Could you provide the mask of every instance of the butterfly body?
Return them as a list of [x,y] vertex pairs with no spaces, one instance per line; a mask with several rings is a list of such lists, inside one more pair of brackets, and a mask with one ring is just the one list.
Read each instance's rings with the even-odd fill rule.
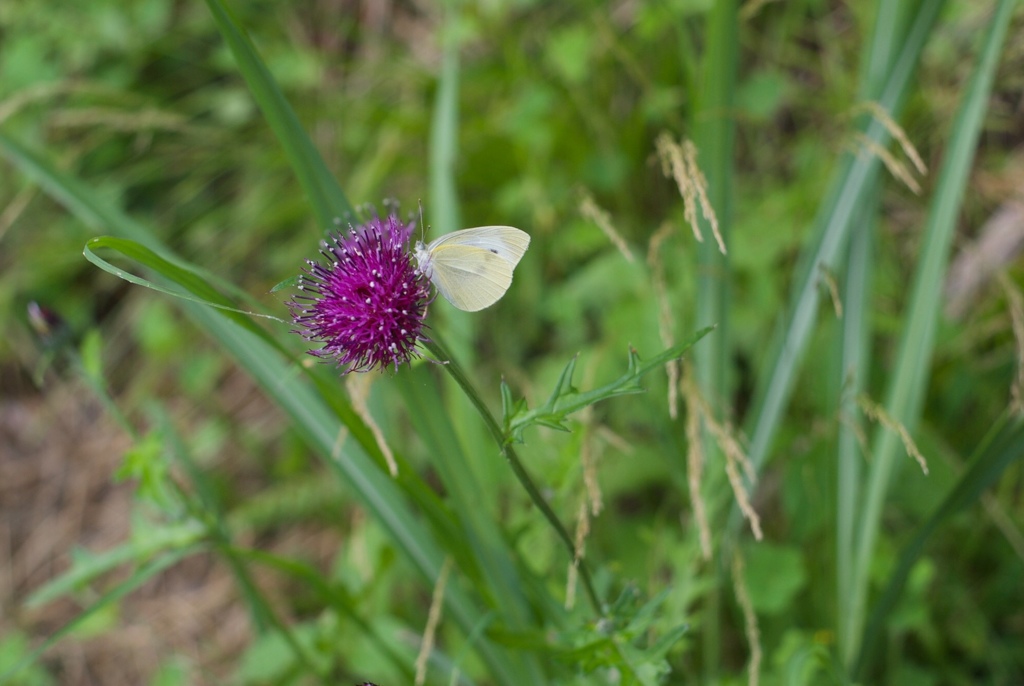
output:
[[418,241],[415,250],[419,271],[430,279],[442,296],[456,307],[465,311],[477,311],[490,306],[503,296],[510,286],[514,269],[525,253],[530,243],[530,236],[521,230],[507,226],[486,226],[457,231],[443,235],[426,245]]

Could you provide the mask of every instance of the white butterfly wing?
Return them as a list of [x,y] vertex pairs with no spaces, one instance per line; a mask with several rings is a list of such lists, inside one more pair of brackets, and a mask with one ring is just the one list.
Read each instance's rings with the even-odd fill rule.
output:
[[512,267],[510,263],[491,251],[479,247],[460,245],[446,245],[438,248],[432,254],[432,281],[442,295],[457,308],[466,311],[477,311],[492,305],[504,295],[512,281]]
[[530,243],[530,236],[517,228],[502,226],[488,226],[462,230],[443,235],[429,244],[420,259],[421,268],[425,268],[438,291],[457,308],[467,311],[477,311],[492,305],[506,293],[512,281],[513,270],[525,253]]
[[443,245],[464,245],[482,248],[498,255],[510,263],[512,268],[516,266],[525,253],[530,243],[530,236],[524,232],[516,228],[508,226],[486,226],[455,231],[441,236],[430,243],[426,249],[430,252]]

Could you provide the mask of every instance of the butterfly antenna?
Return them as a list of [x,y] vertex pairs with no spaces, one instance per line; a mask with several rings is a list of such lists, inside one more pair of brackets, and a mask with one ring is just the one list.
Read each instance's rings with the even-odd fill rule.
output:
[[421,241],[424,242],[426,241],[425,235],[426,227],[424,220],[423,211],[423,204],[421,198],[418,202],[419,213],[421,234]]

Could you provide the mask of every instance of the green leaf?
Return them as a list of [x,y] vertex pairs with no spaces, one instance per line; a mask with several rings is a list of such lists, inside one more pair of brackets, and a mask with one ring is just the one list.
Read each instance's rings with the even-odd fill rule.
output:
[[619,378],[599,388],[580,393],[571,383],[576,363],[576,356],[570,360],[556,382],[554,389],[545,404],[533,410],[528,409],[524,400],[512,402],[510,393],[503,381],[502,391],[504,416],[503,421],[505,440],[523,443],[523,430],[530,426],[539,425],[562,431],[569,431],[564,422],[568,416],[598,402],[617,396],[640,393],[644,391],[639,382],[640,378],[652,370],[680,357],[699,340],[715,329],[713,325],[699,331],[687,341],[664,351],[647,362],[641,363],[639,356],[633,348],[628,351],[627,371]]
[[591,27],[583,25],[574,25],[551,34],[546,43],[545,60],[550,63],[554,70],[571,86],[577,86],[587,77],[592,63],[590,57],[594,39],[594,34]]
[[[532,640],[547,641],[547,649],[561,660],[586,673],[594,673],[595,684],[599,670],[618,674],[620,679],[617,683],[654,685],[661,682],[657,677],[670,671],[665,656],[689,629],[686,625],[674,626],[659,635],[657,624],[663,617],[663,607],[672,592],[667,588],[640,606],[643,597],[635,587],[631,585],[625,588],[610,609],[607,616],[597,623],[574,628],[557,635],[554,644],[551,636],[542,636]],[[530,637],[519,637],[519,641],[529,641]]]
[[269,293],[275,293],[279,291],[297,286],[300,283],[301,275],[295,275],[284,280],[275,285],[270,289]]
[[135,442],[125,454],[121,465],[114,474],[115,480],[122,481],[133,479],[138,481],[136,496],[141,499],[149,501],[165,512],[173,511],[175,504],[174,494],[170,486],[167,462],[163,458],[164,454],[162,436],[156,432],[150,432],[140,440]]
[[785,547],[763,542],[747,547],[744,551],[745,562],[743,575],[753,607],[758,612],[768,614],[778,613],[792,606],[793,597],[806,586],[807,577],[800,551],[792,547]]
[[[278,345],[277,341],[251,321],[248,317],[261,317],[283,323],[287,323],[278,317],[239,309],[201,276],[195,272],[183,266],[178,266],[137,241],[109,236],[92,238],[86,245],[83,252],[86,259],[103,270],[127,281],[172,296],[218,309],[238,323],[256,333],[272,344]],[[171,282],[185,289],[188,293],[162,286],[124,271],[98,256],[95,251],[103,248],[111,249],[153,270]]]
[[411,681],[414,675],[393,644],[382,636],[373,623],[368,622],[360,613],[357,601],[346,590],[343,584],[327,582],[321,572],[308,563],[257,550],[237,547],[232,547],[230,552],[239,559],[247,560],[284,573],[313,592],[328,606],[334,609],[340,617],[345,617],[355,623],[361,632],[369,638],[383,654],[388,656],[395,667],[404,672]]

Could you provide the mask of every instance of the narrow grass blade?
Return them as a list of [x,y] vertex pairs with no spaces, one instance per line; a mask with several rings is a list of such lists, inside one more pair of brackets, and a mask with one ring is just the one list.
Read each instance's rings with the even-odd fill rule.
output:
[[444,45],[437,95],[435,100],[430,134],[429,175],[430,203],[426,211],[436,232],[445,233],[461,228],[459,205],[455,176],[458,148],[458,103],[460,70],[458,40],[455,29],[458,25],[456,3],[446,3],[442,40]]
[[[105,236],[92,239],[86,244],[83,253],[87,260],[101,269],[128,282],[195,303],[221,310],[225,315],[256,333],[265,337],[268,342],[277,345],[277,341],[253,323],[250,318],[255,317],[270,319],[280,323],[289,323],[272,315],[239,309],[201,276],[188,268],[172,263],[134,240]],[[153,270],[170,282],[182,287],[184,291],[165,287],[124,271],[97,255],[96,250],[110,249]]]
[[[417,435],[423,442],[444,485],[444,490],[455,511],[455,521],[461,523],[459,540],[451,551],[453,555],[460,555],[466,560],[461,566],[466,574],[478,573],[478,581],[491,585],[495,602],[509,614],[508,619],[514,619],[524,607],[521,584],[502,579],[504,573],[490,567],[489,556],[503,557],[499,543],[501,537],[491,521],[478,521],[493,509],[488,505],[477,502],[480,490],[466,456],[456,436],[454,428],[444,405],[437,402],[441,392],[438,381],[429,375],[429,370],[421,367],[395,380],[406,406],[410,408],[410,418]],[[501,592],[518,601],[507,607]],[[511,565],[512,560],[504,560],[504,564]],[[498,551],[487,551],[497,545]],[[472,523],[473,529],[465,529]],[[494,454],[500,455],[495,447]],[[501,586],[509,586],[502,591]]]
[[[700,151],[699,162],[708,182],[708,198],[714,211],[725,246],[729,246],[733,184],[733,155],[735,132],[734,108],[739,44],[739,22],[737,0],[719,0],[713,6],[708,18],[707,35],[708,44],[700,71],[700,86],[693,118],[694,136]],[[716,326],[706,342],[694,350],[694,367],[697,384],[715,416],[721,419],[729,397],[727,370],[731,362],[730,320],[731,267],[728,256],[721,253],[706,218],[700,216],[701,231],[707,238],[698,246],[698,273],[696,326]],[[721,598],[717,590],[724,585],[720,582],[709,595],[707,618],[702,634],[703,658],[706,682],[715,681],[720,667],[721,641]],[[706,442],[710,454],[705,458],[714,462],[717,449],[713,440]],[[724,479],[715,479],[710,488],[717,494],[724,490]]]
[[[832,189],[815,222],[815,234],[802,255],[785,320],[773,346],[772,361],[759,381],[755,408],[747,425],[747,432],[751,437],[749,456],[756,470],[763,465],[789,399],[804,351],[818,317],[820,272],[823,267],[834,272],[843,249],[847,242],[853,218],[879,169],[879,159],[873,155],[846,155],[841,162]],[[895,118],[910,91],[912,74],[945,0],[923,0],[895,64],[889,74],[878,103]],[[868,139],[884,147],[890,136],[881,124],[871,121],[862,131]],[[729,528],[734,531],[741,521],[736,508]]]
[[[862,481],[859,413],[855,399],[863,391],[870,362],[869,298],[872,270],[872,252],[879,199],[880,180],[876,177],[866,190],[859,220],[853,223],[864,227],[852,236],[846,262],[846,272],[843,286],[842,347],[838,377],[840,382],[838,414],[841,419],[837,444],[836,501],[836,604],[839,618],[849,616],[852,599],[853,565],[856,528]],[[897,54],[910,4],[881,1],[877,2],[870,47],[861,65],[859,96],[862,101],[875,101],[882,91]],[[843,663],[848,663],[855,638],[845,634],[847,627],[840,620],[837,624],[837,645]]]
[[878,644],[885,634],[885,624],[898,602],[910,572],[922,553],[930,536],[956,513],[976,502],[981,496],[1015,461],[1024,459],[1024,421],[1018,418],[1009,423],[1004,416],[997,423],[972,457],[970,466],[936,510],[919,529],[900,555],[898,563],[874,609],[861,638],[861,651],[855,663],[852,676],[855,681],[863,680],[872,663]]
[[308,197],[318,223],[324,231],[336,228],[335,220],[353,215],[353,208],[306,133],[293,109],[284,96],[244,30],[222,0],[207,0],[207,4],[222,36],[235,58],[237,65],[261,111],[284,149],[289,161]]
[[123,598],[157,574],[189,556],[204,550],[204,544],[196,544],[163,554],[141,566],[127,579],[117,585],[55,632],[40,645],[5,673],[0,675],[0,684],[7,683],[15,678],[26,667],[34,662],[51,647],[82,625],[91,617],[100,611]]
[[[487,594],[501,613],[501,621],[516,631],[531,625],[529,596],[521,578],[522,571],[511,556],[505,538],[489,514],[494,509],[479,502],[481,490],[465,454],[461,448],[450,419],[444,407],[436,402],[441,390],[435,378],[425,378],[429,371],[422,367],[395,380],[407,405],[416,433],[424,442],[432,457],[432,463],[440,475],[463,529],[461,543],[463,555],[472,559],[473,567],[480,570],[482,585],[491,591]],[[543,682],[543,672],[533,660],[526,663],[529,683]],[[501,459],[500,450],[495,445],[490,451],[494,459]],[[554,605],[550,600],[542,606]]]
[[[439,28],[443,51],[431,122],[429,156],[429,197],[426,211],[432,234],[436,236],[463,227],[455,173],[458,155],[460,65],[459,24],[460,11],[459,3],[445,2],[443,6],[443,20]],[[475,416],[473,407],[462,395],[452,379],[445,378],[442,382],[445,387],[446,406],[464,449],[471,454],[475,451],[475,446],[486,445],[486,436]],[[450,308],[445,313],[444,325],[456,356],[466,364],[472,366],[477,355],[474,347],[476,317]]]
[[[854,548],[862,482],[862,461],[860,414],[856,399],[863,391],[867,380],[870,361],[870,338],[869,301],[873,270],[873,250],[880,185],[877,179],[873,185],[875,192],[870,195],[863,209],[862,220],[857,222],[862,228],[851,238],[843,288],[844,297],[841,323],[842,350],[837,371],[839,431],[837,442],[836,496],[836,603],[839,618],[849,615],[852,596]],[[848,651],[855,638],[844,634],[845,627],[840,623],[837,629],[837,644],[841,655],[849,659]]]
[[120,566],[129,563],[147,563],[154,559],[175,551],[195,546],[204,540],[206,532],[193,521],[179,525],[160,527],[143,539],[133,540],[97,554],[93,554],[85,561],[78,561],[65,573],[34,591],[25,603],[27,608],[36,608],[83,587]]
[[[698,106],[693,115],[694,135],[700,150],[699,162],[708,184],[708,198],[714,210],[723,239],[728,247],[733,187],[733,153],[735,133],[734,107],[739,43],[739,20],[736,0],[721,0],[714,4],[708,18],[708,44],[702,68],[701,85]],[[729,335],[730,266],[728,256],[721,253],[706,219],[700,215],[701,231],[707,237],[698,247],[699,269],[696,326],[716,326],[705,344],[694,351],[694,365],[697,382],[704,397],[718,417],[726,405],[729,395],[726,370],[731,362]]]
[[[917,421],[926,387],[938,320],[941,288],[947,266],[949,249],[987,107],[989,96],[1014,5],[1014,0],[1001,0],[984,37],[981,55],[954,122],[953,133],[940,174],[924,233],[923,251],[916,269],[904,328],[885,405],[890,417],[912,431]],[[861,634],[867,600],[869,569],[880,524],[882,508],[900,448],[898,435],[886,429],[879,429],[873,446],[871,466],[857,544],[852,602],[847,635],[854,636]]]
[[174,259],[167,247],[149,230],[122,212],[115,205],[82,181],[68,174],[58,171],[52,163],[0,130],[0,151],[10,162],[41,187],[45,192],[86,225],[98,231],[108,232],[137,242],[166,259]]

